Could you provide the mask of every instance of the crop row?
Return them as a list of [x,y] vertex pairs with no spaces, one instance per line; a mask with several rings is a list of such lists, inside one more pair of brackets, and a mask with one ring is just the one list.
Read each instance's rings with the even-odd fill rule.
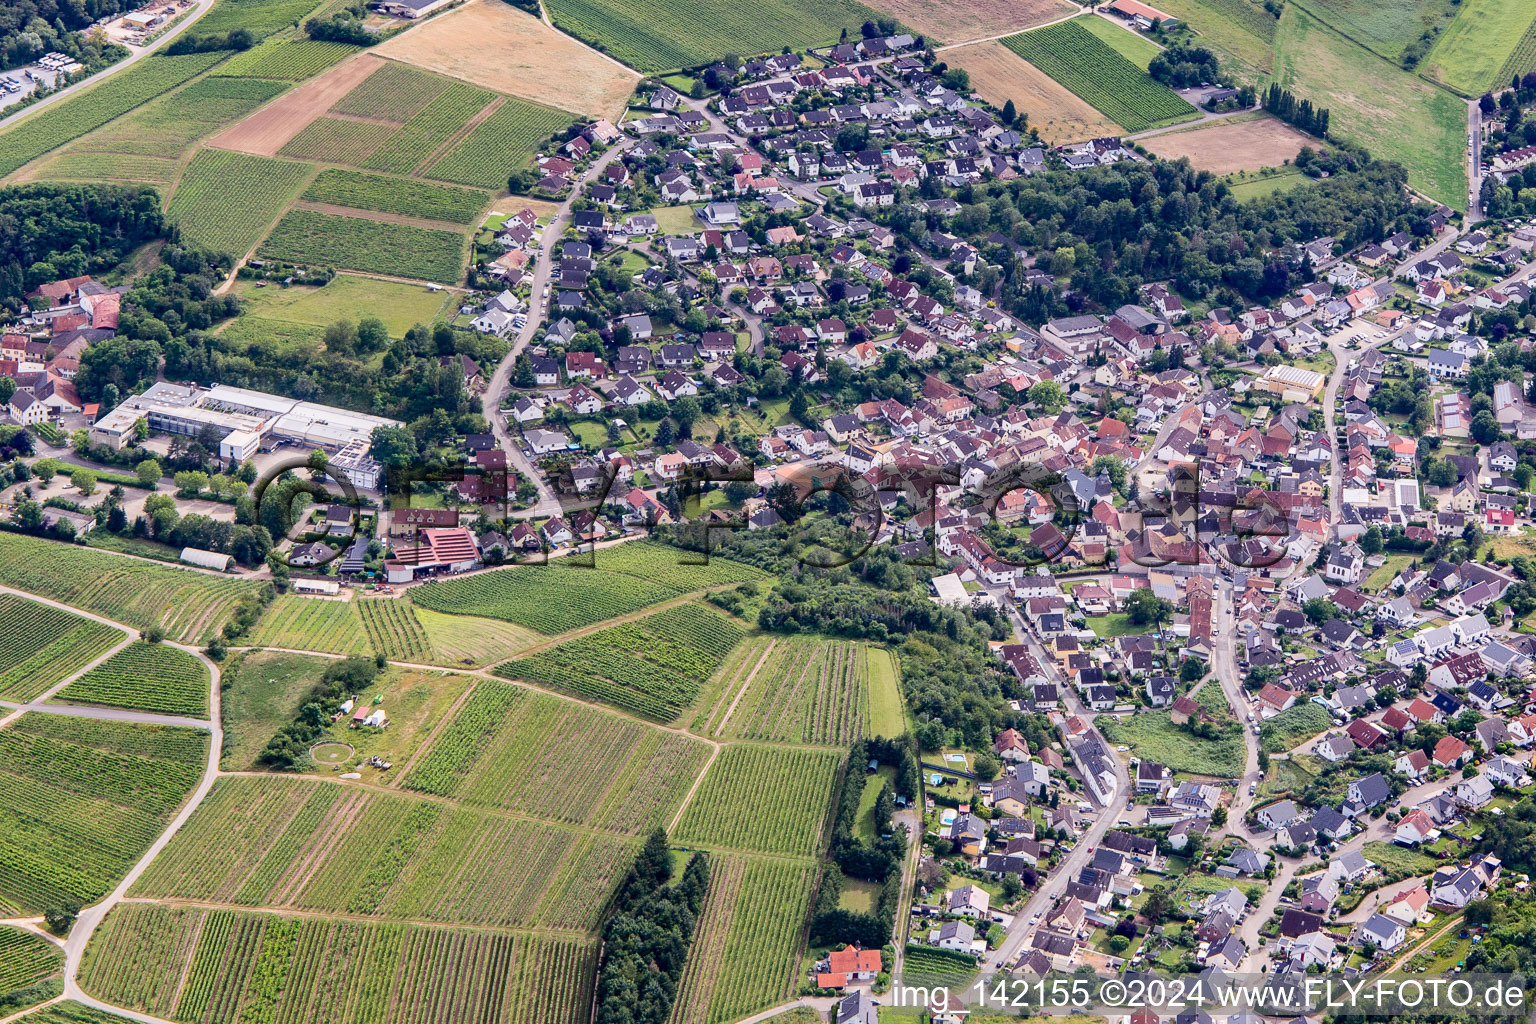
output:
[[177,86],[213,66],[228,55],[220,51],[173,56],[153,56],[126,70],[112,76],[108,82],[47,109],[46,114],[29,116],[15,127],[0,135],[0,176],[6,175],[34,159],[94,129]]
[[647,541],[619,545],[596,552],[595,565],[599,570],[636,576],[670,588],[680,594],[700,590],[718,585],[764,579],[769,574],[746,563]]
[[673,589],[626,574],[555,566],[516,566],[459,578],[431,582],[412,591],[412,599],[424,608],[452,614],[471,615],[505,620],[552,635],[624,615],[675,596]]
[[192,655],[170,646],[139,641],[132,644],[65,688],[59,695],[60,700],[87,703],[193,717],[206,716],[209,710],[209,673],[202,663]]
[[863,732],[866,697],[865,662],[861,648],[853,643],[812,638],[780,639],[723,728],[726,734],[752,739],[846,746]]
[[17,534],[0,532],[0,584],[36,593],[144,629],[157,624],[166,630],[168,638],[193,642],[220,626],[240,598],[254,594],[260,584],[253,580],[226,578]]
[[113,909],[81,967],[81,987],[120,1006],[189,1024],[240,1021],[256,1024],[316,1024],[341,1020],[372,1024],[420,1024],[448,1020],[470,1024],[575,1024],[586,1019],[595,964],[595,942],[516,933],[295,918],[259,913],[197,910],[129,903]]
[[588,696],[663,722],[672,720],[697,699],[700,688],[744,634],[730,621],[697,605],[685,604],[634,622],[624,623],[575,639],[498,667],[497,674]]
[[291,648],[341,654],[359,654],[369,652],[368,641],[351,602],[300,596],[291,594],[280,597],[266,610],[248,642],[253,646]]
[[1195,108],[1164,85],[1156,81],[1098,37],[1073,22],[1064,22],[1004,38],[1005,45],[1130,132],[1142,131],[1160,122],[1195,114]]
[[0,635],[0,695],[19,702],[32,700],[55,683],[86,665],[126,637],[121,631],[56,608],[8,594],[0,594],[0,620],[6,624]]
[[408,788],[444,796],[452,796],[485,751],[490,738],[499,731],[509,712],[525,700],[528,692],[520,688],[487,681],[480,684],[427,754],[402,783]]
[[468,225],[477,219],[489,200],[484,192],[422,181],[333,169],[324,170],[301,196],[305,200]]
[[9,994],[31,987],[59,973],[63,965],[62,952],[43,938],[16,928],[0,927],[0,1005],[4,1005]]
[[737,849],[807,856],[816,854],[821,826],[829,806],[833,784],[841,759],[834,751],[792,750],[760,746],[730,745],[713,764],[683,816],[674,836],[676,840]]
[[278,151],[281,155],[302,159],[330,163],[359,164],[398,129],[394,125],[329,117],[319,117],[306,126]]
[[424,628],[417,619],[409,602],[405,600],[361,599],[357,603],[357,611],[364,629],[374,649],[395,660],[419,662],[431,659],[434,655],[432,645]]
[[386,142],[375,150],[362,166],[372,169],[408,174],[448,142],[472,118],[496,97],[494,93],[461,83],[454,83],[409,120]]
[[[36,911],[70,898],[87,905],[108,891],[157,836],[201,773],[200,761],[187,762],[176,759],[182,747],[190,745],[206,760],[206,733],[32,713],[0,732],[0,796],[8,813],[0,816],[0,899]],[[147,756],[136,748],[163,750],[167,757]]]
[[217,69],[214,74],[220,76],[301,81],[313,76],[357,51],[356,47],[343,44],[308,39],[293,41],[270,40],[256,47],[239,53]]
[[551,0],[547,6],[556,26],[646,73],[707,63],[730,54],[752,54],[786,45],[796,50],[836,42],[840,32],[856,31],[862,23],[878,14],[857,0],[819,0],[815,4],[788,0],[760,0],[749,5],[720,0]]
[[451,80],[396,61],[387,61],[329,108],[332,113],[388,120],[400,123],[408,121],[435,99],[451,84]]
[[196,34],[214,35],[236,29],[244,29],[260,40],[286,27],[297,25],[318,9],[321,0],[224,0],[197,21]]
[[294,262],[390,274],[451,284],[462,279],[465,260],[463,237],[453,232],[337,216],[298,209],[289,211],[260,248],[263,255]]
[[815,869],[807,865],[778,861],[750,861],[735,898],[722,956],[722,965],[709,1003],[705,1024],[717,1024],[738,1019],[791,997]]
[[555,133],[570,125],[573,116],[567,113],[508,97],[498,109],[473,128],[469,134],[424,173],[429,177],[497,190],[506,188],[510,173],[526,164],[542,143]]

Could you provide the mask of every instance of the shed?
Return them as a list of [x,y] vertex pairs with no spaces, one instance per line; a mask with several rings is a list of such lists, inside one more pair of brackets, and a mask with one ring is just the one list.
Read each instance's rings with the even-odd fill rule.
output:
[[220,571],[227,571],[233,563],[233,558],[229,555],[191,547],[184,547],[180,555],[180,560],[189,564],[200,567]]

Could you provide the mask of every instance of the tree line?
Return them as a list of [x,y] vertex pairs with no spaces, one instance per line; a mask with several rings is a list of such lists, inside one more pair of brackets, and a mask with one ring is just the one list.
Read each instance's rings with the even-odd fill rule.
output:
[[1277,117],[1312,135],[1327,139],[1330,116],[1329,108],[1315,106],[1307,99],[1298,100],[1290,91],[1272,82],[1263,99],[1263,109]]
[[703,910],[709,884],[710,866],[706,855],[696,852],[689,860],[680,879],[671,886],[672,859],[665,830],[658,828],[651,833],[614,897],[611,914],[603,929],[602,959],[598,971],[595,1016],[595,1024],[667,1024],[699,917]]

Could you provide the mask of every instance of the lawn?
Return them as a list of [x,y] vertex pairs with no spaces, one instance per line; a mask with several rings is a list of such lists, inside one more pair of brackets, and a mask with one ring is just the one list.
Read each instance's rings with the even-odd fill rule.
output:
[[340,320],[354,321],[367,316],[377,317],[384,322],[392,337],[400,338],[415,324],[430,324],[439,318],[452,295],[445,291],[432,291],[424,286],[339,274],[322,288],[299,286],[283,288],[272,285],[258,289],[253,282],[241,281],[235,291],[246,304],[245,315],[323,327]]
[[1376,864],[1393,881],[1434,871],[1441,864],[1438,859],[1417,850],[1399,846],[1393,843],[1375,841],[1365,843],[1362,852],[1366,858]]
[[1110,716],[1101,716],[1098,722],[1110,743],[1129,745],[1138,757],[1165,765],[1176,772],[1216,777],[1232,778],[1240,774],[1245,764],[1245,751],[1240,728],[1235,724],[1228,725],[1220,736],[1214,739],[1203,739],[1173,723],[1167,711],[1139,713],[1112,721]]
[[225,665],[223,672],[222,718],[224,727],[224,748],[220,766],[227,771],[247,770],[256,767],[256,757],[279,728],[291,721],[305,692],[317,681],[331,661],[320,657],[274,652],[254,652],[239,656]]
[[1261,741],[1263,749],[1273,753],[1289,750],[1303,740],[1327,729],[1333,721],[1324,709],[1310,701],[1303,701],[1261,724]]
[[1127,614],[1114,614],[1101,616],[1089,616],[1086,620],[1089,627],[1101,638],[1110,639],[1126,635],[1137,635],[1152,632],[1155,624],[1136,625],[1131,623]]
[[1310,183],[1315,180],[1295,168],[1284,168],[1278,170],[1257,175],[1244,174],[1231,176],[1225,179],[1234,198],[1243,201],[1266,197],[1277,191],[1284,192]]
[[[1536,6],[1528,0],[1481,0],[1475,3],[1461,3],[1453,20],[1442,32],[1423,64],[1424,74],[1469,97],[1478,95],[1490,88],[1506,86],[1513,71],[1509,66],[1517,48],[1536,24]],[[1518,70],[1531,70],[1527,65]]]
[[[889,782],[894,788],[895,780],[895,766],[882,765],[873,776],[868,774],[855,819],[855,835],[872,846],[879,838],[875,828],[874,808],[885,785]],[[856,770],[862,770],[858,766],[854,766]]]
[[1295,4],[1287,4],[1276,35],[1276,79],[1298,96],[1331,111],[1331,131],[1405,165],[1412,185],[1433,199],[1461,210],[1468,203],[1465,158],[1467,109],[1464,101],[1376,56],[1332,30]]
[[1414,556],[1410,554],[1389,554],[1382,566],[1372,571],[1360,588],[1364,591],[1373,594],[1378,593],[1390,583],[1393,578],[1414,560]]
[[863,649],[867,660],[869,719],[867,730],[871,735],[892,738],[903,735],[907,728],[895,661],[891,653],[883,648],[868,646]]
[[1447,6],[1444,0],[1298,0],[1307,11],[1368,48],[1391,61],[1398,62],[1402,57],[1405,47],[1441,21]]
[[1108,44],[1128,60],[1145,71],[1154,57],[1160,52],[1158,45],[1129,29],[1121,27],[1105,18],[1093,16],[1077,19],[1076,23]]
[[[415,672],[394,668],[383,674],[361,697],[359,706],[373,706],[377,697],[389,720],[388,729],[353,728],[346,717],[332,724],[317,742],[329,741],[351,745],[357,762],[364,762],[373,755],[401,767],[421,746],[469,683],[469,677],[438,673]],[[365,770],[363,780],[384,784],[392,780],[393,776]],[[331,768],[316,769],[329,773]]]
[[657,207],[647,211],[657,218],[659,233],[663,235],[685,235],[698,233],[702,225],[695,215],[692,206],[679,206]]

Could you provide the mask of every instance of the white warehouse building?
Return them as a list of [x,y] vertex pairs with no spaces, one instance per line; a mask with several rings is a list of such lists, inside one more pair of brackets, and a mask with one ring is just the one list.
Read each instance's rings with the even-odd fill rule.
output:
[[337,455],[332,464],[355,486],[376,490],[383,468],[367,454],[373,430],[381,426],[401,426],[400,421],[219,384],[207,388],[158,382],[141,394],[132,396],[96,422],[91,429],[91,440],[117,450],[133,442],[136,422],[144,418],[151,431],[194,436],[210,426],[220,435],[219,457],[240,462],[284,442],[308,449],[318,448]]

